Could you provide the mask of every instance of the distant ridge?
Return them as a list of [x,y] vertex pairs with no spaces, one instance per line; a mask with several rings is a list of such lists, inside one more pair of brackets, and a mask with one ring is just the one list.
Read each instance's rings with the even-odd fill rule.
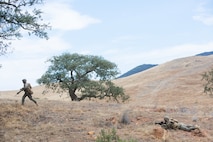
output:
[[[137,73],[144,71],[153,67],[157,66],[159,64],[142,64],[144,65],[140,65],[132,69],[118,77],[119,78],[121,78],[129,76],[134,74]],[[206,52],[200,53],[194,56],[206,56],[213,55],[213,51],[208,51],[210,52]]]
[[209,51],[211,52],[205,52],[195,55],[198,56],[206,56],[213,55],[213,51]]
[[140,65],[134,68],[120,76],[117,78],[121,78],[129,76],[134,74],[137,73],[144,71],[153,67],[157,66],[157,64],[142,64],[144,65]]

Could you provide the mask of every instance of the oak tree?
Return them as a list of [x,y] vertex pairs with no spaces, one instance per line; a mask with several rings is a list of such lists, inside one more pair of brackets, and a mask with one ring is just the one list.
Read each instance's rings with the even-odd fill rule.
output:
[[83,55],[75,53],[73,54],[65,53],[59,56],[55,56],[48,60],[51,63],[48,69],[37,81],[40,85],[44,84],[48,88],[58,92],[63,91],[67,91],[72,101],[88,99],[95,98],[101,99],[106,98],[112,99],[117,101],[121,100],[123,101],[128,100],[129,96],[125,94],[123,88],[115,85],[112,81],[119,73],[116,64],[106,60],[102,57],[90,55]]

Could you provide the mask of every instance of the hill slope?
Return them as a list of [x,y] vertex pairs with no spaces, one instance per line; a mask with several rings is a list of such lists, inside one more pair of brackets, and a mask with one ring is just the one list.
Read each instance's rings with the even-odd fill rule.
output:
[[213,56],[194,56],[190,57],[184,58],[174,60],[157,66],[146,71],[124,78],[118,79],[115,81],[117,85],[123,86],[128,94],[130,94],[134,103],[138,101],[146,105],[154,105],[181,106],[189,104],[196,104],[194,103],[200,104],[197,102],[202,102],[201,104],[206,101],[207,104],[209,98],[203,94],[202,78],[201,74],[213,68]]
[[[53,141],[60,142],[64,141],[89,142],[94,142],[102,129],[109,130],[115,128],[119,136],[126,139],[136,139],[138,142],[143,141],[156,142],[169,141],[176,142],[183,141],[187,142],[196,141],[208,142],[213,140],[213,99],[203,93],[203,88],[201,78],[201,74],[213,68],[213,56],[193,56],[174,60],[157,66],[153,68],[131,76],[114,80],[117,85],[122,86],[131,97],[129,101],[123,104],[119,104],[112,102],[99,101],[99,100],[76,102],[71,102],[69,97],[65,93],[61,98],[58,94],[50,92],[46,95],[42,95],[44,88],[43,86],[33,87],[34,97],[40,105],[37,107],[27,99],[24,107],[20,105],[21,96],[15,96],[16,91],[8,91],[0,92],[0,141],[5,141],[9,142],[18,141],[26,142],[33,141]],[[189,124],[195,124],[199,125],[201,129],[201,133],[195,131],[189,132],[175,130],[166,132],[159,126],[153,124],[156,120],[162,120],[165,115],[178,119],[181,122]],[[128,126],[121,123],[121,119],[126,113],[131,122]]]

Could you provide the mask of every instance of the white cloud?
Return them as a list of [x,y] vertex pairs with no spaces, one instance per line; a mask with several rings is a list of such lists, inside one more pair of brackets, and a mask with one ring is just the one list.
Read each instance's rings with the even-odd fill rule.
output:
[[62,52],[68,49],[72,48],[71,44],[70,44],[66,42],[59,36],[50,36],[50,38],[49,40],[34,38],[28,38],[26,37],[21,40],[17,40],[12,43],[12,47],[14,47],[14,54],[18,56],[23,55],[34,56],[39,57],[39,55],[42,56],[48,55],[61,53]]
[[199,14],[201,15],[193,16],[193,19],[201,22],[205,24],[206,25],[213,25],[213,15]]
[[111,41],[116,43],[120,42],[124,42],[125,40],[125,42],[128,41],[142,40],[144,38],[141,36],[135,36],[131,35],[128,35],[124,36],[117,37]]
[[198,14],[194,16],[193,17],[194,20],[199,21],[205,24],[206,25],[210,26],[213,25],[213,15],[208,8],[207,8],[204,6],[208,4],[206,3],[200,3],[200,4],[197,9]]
[[3,66],[0,70],[1,85],[1,89],[3,90],[18,89],[22,87],[22,83],[21,80],[25,78],[34,86],[37,85],[36,80],[41,77],[41,75],[45,72],[47,68],[47,64],[44,63],[45,58],[41,58],[39,59],[20,59],[9,61],[1,61],[1,62]]
[[58,2],[49,2],[48,5],[43,7],[42,10],[44,13],[44,19],[47,19],[50,23],[53,29],[64,30],[77,30],[82,29],[86,27],[91,24],[94,24],[102,22],[98,19],[93,18],[87,15],[84,15],[72,9],[71,8],[69,3],[61,3],[61,1],[56,1]]

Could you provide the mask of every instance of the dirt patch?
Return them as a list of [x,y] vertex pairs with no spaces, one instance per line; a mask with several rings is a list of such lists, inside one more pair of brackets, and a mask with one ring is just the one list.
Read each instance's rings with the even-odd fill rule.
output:
[[155,128],[154,130],[153,128],[153,133],[154,137],[158,138],[159,139],[166,139],[164,138],[165,132],[164,133],[165,130],[161,128]]

